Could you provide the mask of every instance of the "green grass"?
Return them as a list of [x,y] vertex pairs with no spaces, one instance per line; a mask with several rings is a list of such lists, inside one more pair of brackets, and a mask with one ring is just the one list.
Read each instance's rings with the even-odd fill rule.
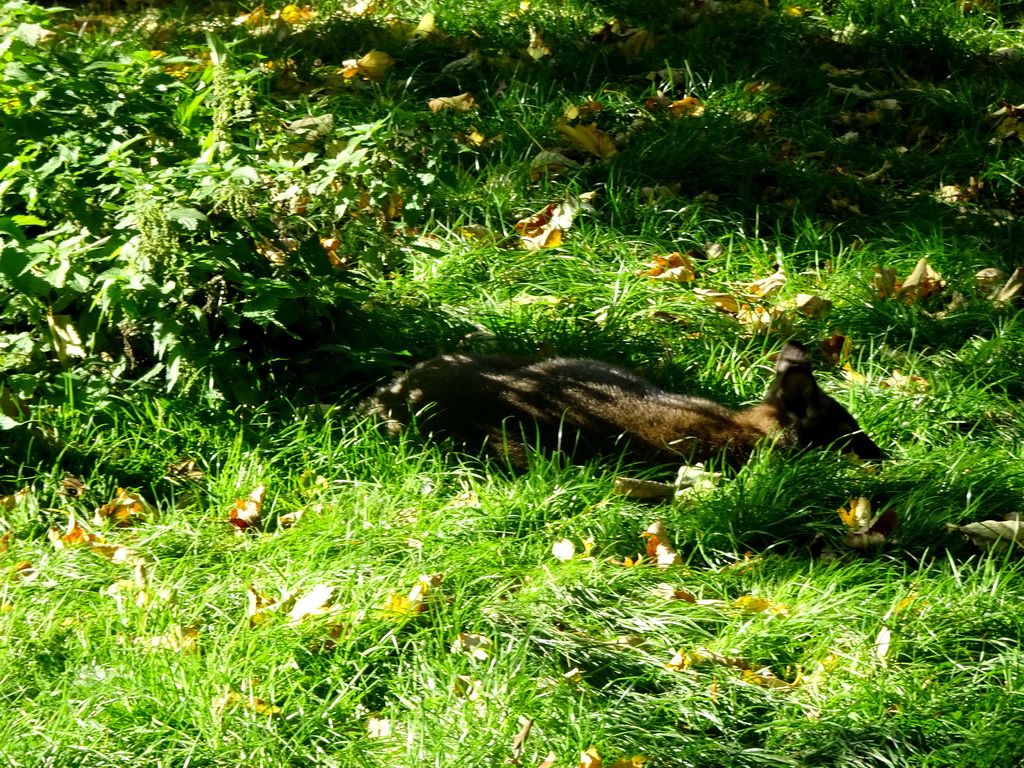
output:
[[[316,326],[293,325],[296,301],[248,320],[220,353],[256,400],[234,402],[231,386],[203,390],[205,357],[187,359],[196,386],[167,391],[161,369],[126,370],[120,346],[136,342],[142,368],[170,360],[68,288],[100,277],[75,265],[61,278],[37,264],[33,291],[4,283],[1,377],[28,402],[33,422],[0,431],[0,496],[30,490],[0,507],[0,641],[0,763],[25,768],[79,766],[494,766],[514,756],[515,736],[532,720],[519,763],[574,768],[592,744],[609,764],[643,754],[653,766],[973,767],[1024,765],[1017,724],[1023,696],[1024,572],[1018,555],[979,552],[945,527],[1019,513],[1024,490],[1023,331],[1018,301],[997,307],[974,278],[979,269],[1020,267],[1021,141],[996,139],[990,113],[1021,100],[1022,62],[991,53],[1019,43],[1021,7],[851,0],[792,8],[728,2],[700,15],[690,3],[391,3],[355,20],[325,1],[309,25],[266,33],[230,23],[234,14],[193,3],[159,11],[174,33],[157,44],[148,21],[69,37],[52,48],[100,61],[154,48],[195,57],[211,28],[229,44],[234,100],[250,87],[253,115],[237,117],[219,161],[257,168],[254,186],[188,197],[186,184],[164,202],[201,208],[210,227],[176,234],[176,261],[149,264],[171,306],[210,307],[209,274],[228,274],[220,327],[252,308],[240,285],[284,293],[284,270],[267,270],[261,239],[314,238],[302,258],[323,258],[315,238],[336,237],[350,268],[300,295]],[[772,377],[772,357],[791,336],[812,346],[821,386],[847,407],[892,460],[864,469],[831,454],[762,455],[706,493],[676,505],[652,506],[614,494],[615,458],[580,467],[540,456],[525,475],[408,435],[391,441],[359,417],[356,402],[392,370],[452,349],[595,357],[639,370],[658,385],[739,407],[761,399]],[[138,201],[150,169],[218,173],[196,162],[216,115],[194,75],[126,155],[141,176],[123,195],[92,159],[103,142],[68,131],[63,166],[7,168],[4,206],[46,220],[77,259],[72,232],[137,248],[138,227],[111,214]],[[329,138],[299,148],[280,126],[329,113],[338,139],[381,119],[365,167],[314,193],[300,214],[273,200],[289,184],[322,179]],[[568,106],[601,101],[596,121],[621,150],[606,161],[569,147],[570,167],[557,177],[530,172],[538,150],[569,146],[555,124]],[[514,224],[550,204],[591,190],[598,193],[555,248],[523,250]],[[760,329],[701,300],[694,287],[739,295],[779,265],[789,280],[777,295],[744,303],[784,312],[783,323]],[[114,335],[65,369],[52,350],[45,314],[79,311]],[[838,511],[856,496],[897,515],[897,530],[874,550],[849,549]],[[881,297],[871,282],[876,267],[892,267],[903,280],[923,257],[948,284],[920,302]],[[143,566],[109,560],[87,546],[54,547],[46,530],[66,530],[71,512],[93,534],[137,551]],[[290,604],[250,620],[249,589],[271,601],[320,586],[332,588],[326,613],[290,619]],[[122,487],[141,494],[159,512],[122,529],[89,521]],[[670,98],[700,98],[704,114],[677,118],[646,106],[666,65],[686,74]],[[661,519],[684,562],[670,568],[622,565],[646,549],[643,532]],[[31,146],[30,90],[8,69],[4,95],[19,153]],[[671,284],[636,275],[654,256],[695,250],[696,281]],[[383,81],[324,79],[375,47],[397,60]],[[634,55],[591,34],[613,18],[662,37]],[[263,533],[236,534],[228,511],[263,483]],[[379,200],[396,191],[407,206],[399,216],[352,212],[347,184]],[[849,338],[852,379],[814,346],[837,333]],[[473,113],[429,112],[428,99],[471,91],[481,108]],[[831,300],[831,312],[810,318],[785,307],[802,292]],[[385,15],[414,24],[429,10],[445,34],[414,39]],[[421,613],[392,610],[421,581],[429,584]],[[535,62],[525,51],[533,25],[554,54]],[[187,457],[200,474],[170,480],[168,466]],[[476,148],[452,140],[472,127],[493,141]],[[666,669],[676,653],[723,657]],[[648,204],[643,188],[677,184],[672,195]],[[461,635],[487,638],[478,658],[459,646]],[[971,194],[951,205],[936,194],[953,183]],[[551,546],[567,537],[579,554],[562,563]],[[770,687],[744,677],[745,668],[793,684]],[[473,50],[483,56],[479,67],[444,68]],[[885,387],[898,369],[924,386]],[[82,496],[66,495],[67,472],[87,485]],[[769,600],[768,611],[743,611],[742,598]],[[663,583],[698,600],[666,599]],[[71,88],[46,97],[77,104]],[[308,150],[307,166],[283,169]]]

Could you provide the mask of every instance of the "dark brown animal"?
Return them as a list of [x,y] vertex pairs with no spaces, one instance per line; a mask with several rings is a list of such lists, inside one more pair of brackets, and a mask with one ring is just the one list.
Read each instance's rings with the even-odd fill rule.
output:
[[423,362],[375,393],[368,410],[384,418],[387,429],[395,434],[414,423],[421,433],[447,437],[472,450],[483,448],[519,468],[527,468],[528,449],[565,452],[576,460],[625,452],[628,459],[652,463],[706,462],[720,457],[733,466],[746,462],[757,445],[768,441],[778,448],[830,447],[853,452],[865,460],[884,458],[881,449],[861,431],[849,412],[820,389],[811,371],[809,358],[803,345],[789,341],[777,357],[776,377],[762,404],[736,411],[707,400],[664,392],[627,370],[596,360],[561,358],[532,362],[502,356],[448,355]]

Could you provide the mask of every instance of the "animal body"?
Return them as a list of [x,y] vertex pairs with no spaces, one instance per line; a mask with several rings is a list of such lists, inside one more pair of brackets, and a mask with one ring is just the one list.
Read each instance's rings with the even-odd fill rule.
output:
[[627,459],[651,463],[707,462],[719,457],[733,466],[746,462],[757,445],[768,440],[778,448],[830,447],[853,452],[865,460],[884,458],[881,449],[861,431],[849,412],[820,389],[813,375],[806,349],[797,342],[788,342],[778,355],[775,379],[762,403],[743,410],[733,410],[705,399],[674,394],[654,386],[630,371],[597,360],[560,358],[531,362],[510,357],[483,355],[446,355],[421,363],[377,391],[370,401],[370,411],[384,418],[388,430],[395,434],[414,423],[421,433],[447,437],[472,450],[484,449],[519,468],[526,469],[529,449],[564,452],[576,460],[624,452]]

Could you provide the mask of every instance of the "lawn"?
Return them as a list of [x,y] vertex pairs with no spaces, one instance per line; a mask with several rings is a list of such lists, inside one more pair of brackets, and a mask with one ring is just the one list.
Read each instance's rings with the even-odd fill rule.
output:
[[[1024,491],[1024,411],[1021,218],[1024,214],[1024,6],[1018,3],[844,0],[803,5],[720,0],[632,2],[320,2],[309,6],[179,2],[152,7],[48,9],[15,0],[0,11],[0,764],[21,767],[499,766],[621,768],[693,766],[1006,767],[1024,765],[1018,734],[1024,699],[1024,577],[1015,534]],[[414,432],[388,437],[358,406],[377,386],[420,361],[450,351],[595,358],[638,371],[658,386],[740,408],[760,401],[773,379],[774,357],[791,338],[810,348],[818,381],[889,455],[883,463],[861,463],[828,451],[759,451],[750,463],[659,503],[622,490],[672,482],[678,467],[630,466],[613,454],[583,465],[537,454],[525,473]]]

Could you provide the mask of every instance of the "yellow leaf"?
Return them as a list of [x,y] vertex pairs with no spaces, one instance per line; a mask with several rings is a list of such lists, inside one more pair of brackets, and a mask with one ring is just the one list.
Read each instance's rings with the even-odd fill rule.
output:
[[453,97],[443,97],[432,99],[428,102],[429,109],[433,112],[437,112],[443,110],[451,110],[457,112],[463,113],[475,110],[479,108],[474,98],[471,93],[466,92]]
[[694,291],[695,295],[707,302],[712,304],[722,311],[734,315],[739,313],[740,307],[738,300],[731,295],[711,290],[696,288]]
[[357,61],[357,66],[361,75],[369,80],[378,81],[383,79],[395,63],[395,60],[387,53],[373,49]]
[[601,758],[595,746],[591,746],[585,751],[581,752],[579,768],[601,768],[603,763]]
[[280,12],[280,18],[290,26],[303,21],[308,21],[316,17],[316,13],[311,7],[307,6],[300,7],[292,4],[288,4]]
[[757,297],[761,298],[769,296],[779,291],[787,283],[787,278],[781,267],[777,266],[776,272],[768,277],[762,279],[750,284],[747,289],[749,293]]
[[856,530],[867,529],[870,525],[872,518],[872,511],[870,499],[863,497],[858,497],[850,500],[848,507],[839,509],[838,513],[841,520],[846,527]]
[[762,598],[757,598],[749,595],[740,597],[734,601],[733,605],[747,613],[761,613],[766,611],[775,615],[784,616],[789,616],[791,610],[785,604],[773,602]]
[[571,145],[577,149],[594,155],[603,159],[609,158],[618,153],[618,149],[610,137],[598,129],[594,123],[590,123],[583,125],[571,126],[566,121],[561,121],[555,126],[558,131],[565,135]]

